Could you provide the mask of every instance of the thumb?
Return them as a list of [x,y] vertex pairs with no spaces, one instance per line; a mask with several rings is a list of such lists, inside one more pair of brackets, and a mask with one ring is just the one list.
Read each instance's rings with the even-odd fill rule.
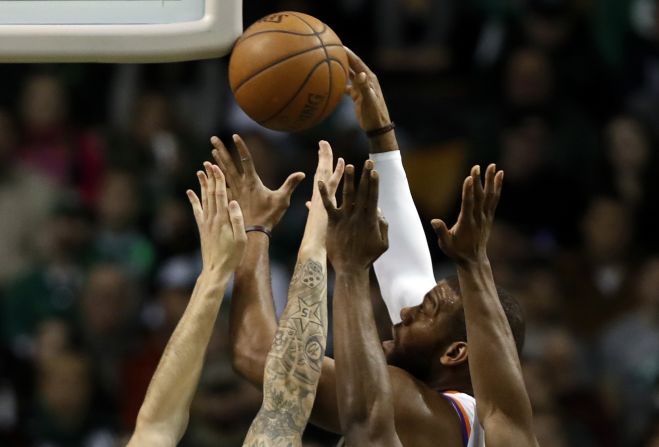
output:
[[441,248],[448,247],[448,245],[450,240],[450,236],[449,231],[444,221],[438,219],[434,219],[430,222],[438,238],[439,244]]
[[304,180],[305,174],[301,172],[297,172],[290,175],[279,189],[279,191],[283,192],[287,197],[290,197],[299,184]]

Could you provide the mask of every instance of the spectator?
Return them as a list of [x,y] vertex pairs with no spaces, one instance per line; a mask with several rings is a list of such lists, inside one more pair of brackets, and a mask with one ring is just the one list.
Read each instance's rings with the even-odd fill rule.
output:
[[32,168],[19,164],[17,160],[17,136],[12,116],[6,111],[0,109],[0,213],[2,217],[0,224],[0,288],[6,285],[10,279],[24,270],[35,260],[37,247],[34,246],[34,236],[44,223],[56,194],[56,189],[53,184],[41,176]]
[[90,204],[96,197],[105,167],[104,156],[104,146],[98,135],[90,131],[80,131],[69,121],[68,108],[68,95],[61,80],[49,74],[37,74],[27,78],[22,94],[20,105],[22,131],[19,156],[24,163],[36,169],[58,185],[74,188],[86,204]]
[[102,406],[102,401],[95,398],[95,391],[90,362],[83,354],[75,352],[65,352],[48,360],[45,364],[39,366],[38,391],[35,414],[29,425],[29,431],[33,444],[38,447],[54,446],[61,447],[75,445],[82,445],[94,447],[112,447],[114,438],[111,418],[107,417],[107,409]]
[[155,254],[152,244],[137,228],[139,213],[142,201],[141,192],[135,179],[130,173],[118,171],[110,171],[106,177],[102,187],[97,205],[98,230],[96,235],[95,246],[100,256],[105,260],[121,264],[126,270],[136,278],[143,279],[153,267]]
[[42,321],[54,317],[62,318],[67,321],[73,321],[77,302],[84,278],[86,266],[93,260],[94,255],[91,246],[91,223],[85,210],[75,198],[67,197],[61,201],[34,237],[41,240],[40,255],[36,262],[12,281],[8,287],[4,298],[2,315],[5,341],[19,358],[30,358],[34,352],[34,339],[35,331]]
[[600,339],[600,345],[603,373],[606,379],[607,390],[616,406],[617,418],[623,430],[624,437],[621,441],[626,445],[635,445],[640,442],[641,436],[650,430],[652,421],[651,417],[657,405],[656,394],[659,381],[659,257],[647,260],[642,267],[632,292],[638,295],[638,303],[627,313],[622,315],[609,326]]

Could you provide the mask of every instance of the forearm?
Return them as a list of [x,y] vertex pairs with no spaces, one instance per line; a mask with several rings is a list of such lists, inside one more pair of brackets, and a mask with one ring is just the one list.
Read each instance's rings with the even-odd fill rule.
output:
[[315,252],[300,252],[289,290],[288,303],[280,320],[279,325],[266,361],[263,382],[263,404],[250,429],[244,445],[260,445],[258,440],[268,440],[270,445],[279,445],[281,441],[285,441],[282,446],[300,437],[308,421],[312,409],[323,361],[327,334],[326,254],[324,247],[319,247]]
[[[177,442],[181,439],[187,425],[190,404],[196,391],[206,351],[220,307],[229,277],[226,273],[216,274],[212,272],[203,272],[198,279],[188,305],[169,341],[147,391],[145,399],[138,415],[136,432],[149,431],[156,426],[159,435]],[[139,433],[137,438],[143,435]]]
[[271,289],[269,255],[269,237],[261,232],[250,232],[245,255],[241,264],[236,271],[230,316],[230,331],[233,363],[235,370],[252,383],[260,387],[262,383],[266,357],[277,327]]
[[380,176],[380,191],[378,204],[389,224],[389,248],[374,264],[381,292],[393,323],[400,322],[400,310],[404,307],[415,306],[421,302],[425,294],[435,286],[435,281],[432,262],[423,227],[411,194],[399,151],[370,155]]
[[458,272],[464,309],[469,350],[469,363],[475,396],[478,401],[478,410],[483,424],[493,413],[504,414],[517,423],[531,427],[531,407],[525,388],[518,354],[511,330],[498,296],[489,260],[485,258],[476,262],[458,264]]
[[376,329],[371,303],[369,299],[369,278],[367,270],[350,269],[350,271],[337,270],[334,297],[334,311],[333,315],[335,339],[334,344],[337,381],[337,394],[341,427],[348,445],[358,445],[368,442],[392,440],[395,436],[393,406],[391,385],[384,355]]

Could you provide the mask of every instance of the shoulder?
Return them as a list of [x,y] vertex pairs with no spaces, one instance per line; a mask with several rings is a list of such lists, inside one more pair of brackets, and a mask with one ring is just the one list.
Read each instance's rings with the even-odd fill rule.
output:
[[389,369],[394,397],[396,428],[403,445],[425,445],[425,441],[436,440],[438,436],[446,441],[446,445],[462,445],[462,431],[458,415],[450,402],[439,392],[433,389],[404,370],[390,365]]

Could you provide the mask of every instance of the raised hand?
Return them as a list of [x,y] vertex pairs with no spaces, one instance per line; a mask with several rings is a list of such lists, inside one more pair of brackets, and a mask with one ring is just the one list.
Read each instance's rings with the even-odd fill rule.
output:
[[[311,201],[308,203],[308,207],[316,206],[323,210],[325,209],[318,189],[319,182],[324,182],[328,191],[329,196],[334,197],[340,181],[344,173],[345,163],[342,157],[338,159],[335,170],[332,169],[333,163],[333,153],[330,144],[326,141],[319,141],[318,163],[314,178],[314,187]],[[333,203],[336,203],[335,198]]]
[[208,162],[204,163],[205,171],[198,171],[197,175],[201,190],[201,199],[191,190],[186,191],[191,204],[200,235],[203,266],[203,271],[233,271],[240,263],[244,253],[247,239],[243,217],[240,206],[235,200],[228,202],[225,179],[223,174],[217,165]]
[[485,186],[481,181],[480,166],[474,166],[471,171],[471,175],[466,178],[463,185],[462,202],[461,210],[456,224],[449,230],[444,221],[435,218],[431,223],[437,234],[440,247],[447,256],[459,263],[467,263],[485,260],[487,245],[495,213],[500,198],[504,174],[502,170],[497,172],[495,164],[489,164],[485,174]]
[[377,172],[373,170],[373,163],[370,159],[365,162],[358,191],[355,191],[354,180],[354,166],[350,165],[346,166],[344,175],[343,198],[341,206],[337,209],[335,199],[324,182],[319,182],[319,191],[329,219],[327,242],[327,250],[329,258],[335,270],[344,269],[368,269],[371,265],[388,247],[388,227],[386,222],[379,213],[377,205],[379,185],[379,180]]
[[270,230],[280,221],[290,204],[290,199],[294,190],[305,177],[304,173],[298,172],[291,174],[280,188],[276,190],[271,190],[264,186],[254,166],[251,154],[246,145],[239,135],[232,135],[240,157],[240,165],[237,166],[229,152],[220,139],[216,137],[211,137],[211,142],[214,147],[212,153],[215,160],[226,177],[229,188],[228,192],[229,196],[240,204],[246,225],[250,226],[255,225],[262,226]]
[[368,131],[381,128],[391,123],[391,121],[381,88],[377,77],[361,59],[353,52],[346,47],[350,65],[352,85],[348,86],[346,91],[351,97],[354,103],[357,119],[360,126],[364,131]]

